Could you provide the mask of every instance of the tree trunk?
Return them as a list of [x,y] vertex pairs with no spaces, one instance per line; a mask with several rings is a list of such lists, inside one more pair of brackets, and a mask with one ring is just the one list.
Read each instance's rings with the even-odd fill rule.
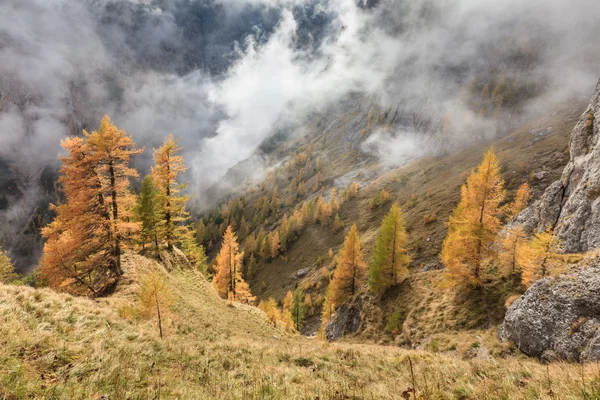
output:
[[121,262],[120,258],[121,256],[120,235],[118,231],[118,207],[117,198],[116,181],[114,167],[112,159],[109,163],[109,168],[111,191],[112,206],[113,222],[114,244],[114,250],[113,255],[115,259],[116,274],[120,276],[124,273],[121,268]]
[[157,294],[155,292],[155,299],[157,311],[158,323],[159,331],[159,335],[161,339],[163,338],[162,323],[161,316],[160,307]]
[[169,251],[173,250],[172,236],[171,217],[171,202],[170,179],[170,157],[168,157],[167,168],[167,174],[166,197],[166,210],[165,215],[166,227],[166,231],[167,247]]

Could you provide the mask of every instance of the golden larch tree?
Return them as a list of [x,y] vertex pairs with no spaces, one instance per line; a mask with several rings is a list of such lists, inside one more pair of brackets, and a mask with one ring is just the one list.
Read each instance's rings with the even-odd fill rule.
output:
[[244,280],[242,276],[242,261],[245,253],[239,251],[239,246],[237,242],[237,238],[231,227],[232,226],[228,226],[224,234],[221,248],[216,258],[216,272],[213,283],[220,297],[228,299],[230,302],[235,301],[247,303],[252,303],[254,299],[251,294],[249,286]]
[[560,243],[553,235],[552,230],[535,234],[531,240],[522,244],[519,250],[519,260],[522,270],[522,281],[525,286],[529,287],[537,280],[545,278],[558,271],[564,264],[564,259],[562,255],[557,252]]
[[505,212],[506,216],[510,219],[516,216],[524,210],[528,205],[532,197],[531,189],[528,183],[523,183],[517,190],[513,201],[507,205]]
[[500,205],[505,196],[504,183],[500,176],[500,168],[494,152],[491,148],[486,152],[482,163],[473,171],[461,189],[461,198],[448,223],[448,233],[442,247],[441,259],[455,283],[465,283],[480,284],[483,278],[485,265],[494,254],[494,243],[501,224],[500,218],[502,213]]
[[83,130],[88,154],[95,166],[96,172],[100,180],[104,197],[107,201],[111,219],[111,241],[113,256],[116,263],[117,274],[122,274],[120,260],[123,238],[130,238],[140,230],[140,224],[134,221],[134,212],[136,205],[136,198],[130,189],[130,178],[137,178],[139,175],[137,171],[129,166],[132,157],[143,153],[144,149],[137,149],[131,137],[114,125],[109,116],[104,116],[98,129],[90,134]]
[[174,302],[174,296],[165,273],[157,271],[152,271],[143,276],[141,282],[141,288],[139,297],[141,310],[143,315],[149,318],[156,318],[160,338],[163,338],[163,322],[169,314],[170,309]]
[[152,169],[152,176],[158,192],[157,196],[161,218],[159,226],[159,239],[167,244],[167,250],[172,250],[174,245],[184,237],[190,234],[189,228],[186,224],[189,218],[189,214],[186,210],[186,204],[190,197],[182,193],[187,186],[178,182],[178,176],[187,170],[183,157],[179,154],[182,149],[179,144],[179,139],[175,140],[172,134],[165,139],[163,146],[154,151],[154,159],[155,165]]
[[512,276],[521,274],[521,263],[522,259],[521,255],[523,246],[527,240],[523,227],[517,226],[507,230],[503,238],[501,238],[500,245],[500,251],[498,257],[498,262],[501,274],[504,276]]
[[366,282],[367,274],[367,269],[364,261],[357,229],[354,223],[346,236],[343,247],[339,252],[337,266],[329,286],[328,293],[328,300],[334,307],[338,307],[355,294],[358,293],[362,285]]
[[141,152],[124,132],[118,129],[105,116],[98,130],[90,134],[84,131],[84,137],[65,138],[61,144],[68,154],[60,158],[62,164],[57,186],[65,201],[51,208],[57,213],[54,221],[42,229],[42,236],[46,240],[39,270],[41,279],[47,282],[53,288],[81,295],[98,295],[115,282],[121,274],[120,261],[121,248],[132,242],[140,225],[131,221],[135,199],[129,190],[129,178],[136,177],[138,173],[129,167],[130,157]]

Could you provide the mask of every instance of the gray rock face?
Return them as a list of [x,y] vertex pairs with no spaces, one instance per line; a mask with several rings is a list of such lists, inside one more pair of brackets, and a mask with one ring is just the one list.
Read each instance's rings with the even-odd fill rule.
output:
[[346,303],[341,306],[340,307],[325,328],[327,340],[333,341],[338,339],[344,335],[357,332],[360,328],[361,320],[362,298],[358,298],[353,303]]
[[525,294],[511,305],[506,314],[504,323],[499,332],[500,340],[511,341],[525,354],[548,360],[561,359],[572,361],[600,361],[600,265],[595,267],[581,268],[569,273],[553,278],[548,278],[537,281]]
[[555,236],[560,240],[564,252],[581,252],[600,247],[600,148],[598,144],[600,135],[600,81],[588,108],[583,114],[573,130],[571,135],[570,148],[570,161],[564,170],[560,180],[549,186],[543,196],[517,217],[513,224],[522,225],[531,231],[542,231],[553,227]]

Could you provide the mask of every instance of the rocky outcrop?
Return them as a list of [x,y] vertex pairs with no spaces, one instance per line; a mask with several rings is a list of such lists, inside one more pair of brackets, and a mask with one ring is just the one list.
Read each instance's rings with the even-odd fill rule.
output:
[[595,267],[580,268],[554,278],[548,278],[537,281],[525,294],[511,305],[506,314],[504,323],[499,332],[500,340],[511,341],[525,354],[548,360],[560,359],[572,361],[600,361],[600,267],[597,262]]
[[563,251],[568,253],[583,252],[600,247],[600,148],[598,144],[600,133],[600,81],[590,104],[572,131],[570,143],[570,160],[563,172],[560,180],[550,185],[540,199],[518,216],[514,223],[522,226],[531,231],[544,231],[548,229],[554,229],[555,236],[560,240]]
[[358,331],[361,325],[361,314],[363,301],[359,296],[356,300],[350,303],[346,303],[339,307],[325,328],[325,333],[328,341],[332,341],[336,340],[347,334],[354,333]]

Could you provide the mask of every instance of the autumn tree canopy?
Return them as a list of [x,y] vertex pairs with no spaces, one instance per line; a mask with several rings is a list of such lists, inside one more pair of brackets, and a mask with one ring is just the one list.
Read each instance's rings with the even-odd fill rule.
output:
[[408,274],[408,266],[412,259],[407,246],[407,235],[403,215],[399,205],[396,202],[391,208],[382,223],[377,236],[369,269],[369,285],[372,291],[379,295],[383,294],[389,287],[400,282],[401,279]]
[[98,295],[115,281],[122,273],[120,262],[121,248],[132,245],[140,225],[133,220],[135,198],[129,188],[129,180],[138,176],[137,172],[129,166],[132,157],[142,152],[125,132],[116,128],[109,117],[105,115],[98,130],[89,134],[84,131],[84,136],[64,139],[61,143],[68,154],[60,158],[62,162],[58,186],[66,202],[53,207],[56,213],[56,219],[42,230],[42,236],[46,239],[40,269],[41,278],[52,287],[76,294]]
[[458,283],[468,282],[466,283],[481,284],[484,274],[484,267],[494,253],[494,243],[501,224],[500,218],[502,214],[500,205],[505,196],[504,183],[500,176],[500,169],[494,151],[491,149],[485,153],[483,161],[471,174],[461,189],[461,198],[448,223],[448,233],[442,247],[441,258],[453,280]]
[[244,253],[239,251],[239,246],[237,242],[237,237],[229,225],[224,233],[222,246],[216,258],[216,272],[213,283],[220,297],[228,299],[230,301],[235,301],[247,303],[253,303],[255,298],[251,295],[250,288],[243,278],[242,273],[242,262]]
[[167,245],[168,250],[172,250],[174,245],[184,237],[191,234],[186,223],[189,218],[189,214],[186,210],[186,204],[190,197],[182,193],[186,186],[178,182],[178,176],[187,170],[183,157],[179,154],[182,149],[179,144],[179,139],[175,140],[172,134],[165,139],[163,146],[154,151],[154,157],[155,165],[152,170],[152,176],[158,192],[158,204],[160,216],[159,230],[159,240]]
[[522,244],[519,249],[522,272],[522,282],[527,287],[531,286],[536,280],[542,279],[557,271],[564,263],[563,257],[557,252],[560,243],[558,239],[553,236],[553,232],[551,230],[535,234],[531,240]]
[[365,282],[367,277],[367,272],[366,265],[363,260],[363,255],[361,249],[361,245],[358,234],[356,224],[352,226],[346,237],[342,248],[339,252],[337,266],[329,286],[328,297],[328,302],[335,308],[342,304],[352,296],[357,293]]
[[166,275],[158,271],[152,271],[143,276],[141,282],[140,303],[142,314],[147,317],[156,318],[160,338],[163,338],[163,322],[174,302],[174,295],[169,285]]

